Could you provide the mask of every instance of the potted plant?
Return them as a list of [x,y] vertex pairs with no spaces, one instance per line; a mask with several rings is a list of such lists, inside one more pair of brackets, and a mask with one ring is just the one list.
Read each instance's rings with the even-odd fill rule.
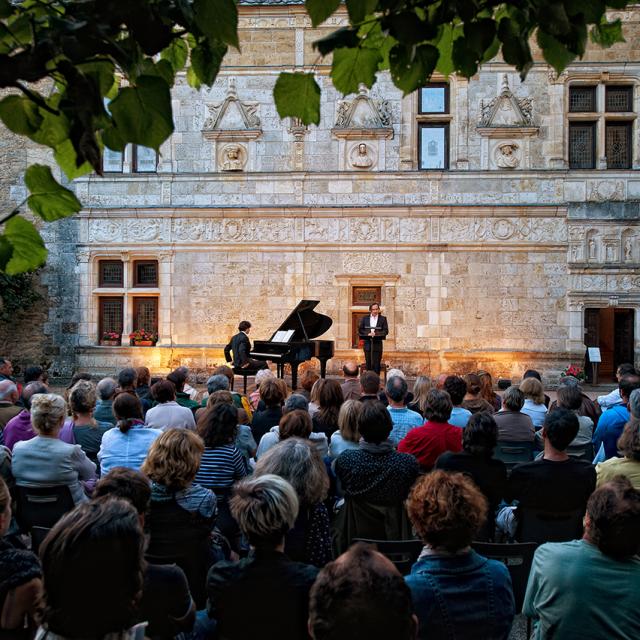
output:
[[101,346],[121,346],[121,333],[113,331],[105,331],[102,335],[100,342]]
[[580,381],[585,381],[586,376],[583,368],[579,365],[571,364],[560,374],[562,378],[563,377],[571,376],[576,378]]
[[154,346],[159,338],[156,333],[148,331],[144,329],[137,329],[129,334],[130,343],[135,346]]

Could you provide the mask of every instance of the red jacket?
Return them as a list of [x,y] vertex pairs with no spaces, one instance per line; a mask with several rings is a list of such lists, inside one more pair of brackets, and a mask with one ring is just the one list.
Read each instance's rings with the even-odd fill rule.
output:
[[430,470],[439,456],[446,451],[457,452],[462,451],[462,437],[463,429],[446,423],[427,421],[424,425],[411,430],[399,444],[397,448],[399,452],[412,454],[423,469]]

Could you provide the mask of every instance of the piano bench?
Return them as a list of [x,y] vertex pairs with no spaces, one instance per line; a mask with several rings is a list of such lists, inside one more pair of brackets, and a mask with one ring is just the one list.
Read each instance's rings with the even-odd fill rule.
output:
[[[256,375],[258,370],[249,368],[233,367],[233,371],[234,375],[238,375],[243,377],[243,394],[246,395],[247,393],[247,378],[252,377]],[[232,380],[231,386],[231,390],[234,391],[234,384]]]
[[[381,372],[380,373],[384,381],[386,382],[387,374],[389,367],[387,363],[382,363],[381,362],[380,367]],[[359,374],[362,375],[367,369],[366,370],[366,365],[365,363],[361,363],[360,365],[359,363]]]

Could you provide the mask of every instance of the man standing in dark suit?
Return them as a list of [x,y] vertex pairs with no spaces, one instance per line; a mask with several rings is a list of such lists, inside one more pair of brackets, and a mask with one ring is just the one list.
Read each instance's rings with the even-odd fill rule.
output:
[[[239,323],[238,328],[239,332],[233,336],[230,342],[225,346],[224,351],[225,358],[227,362],[233,362],[233,366],[238,368],[259,369],[268,368],[266,362],[250,358],[249,355],[251,351],[251,343],[248,336],[251,328],[251,322],[244,320]],[[231,351],[233,354],[233,360],[231,356]]]
[[379,375],[380,372],[380,365],[382,357],[383,347],[383,341],[386,337],[388,333],[388,325],[387,320],[384,316],[380,315],[380,307],[378,303],[372,303],[369,307],[370,315],[361,319],[359,325],[359,337],[363,340],[363,344],[366,366],[366,370],[372,370]]

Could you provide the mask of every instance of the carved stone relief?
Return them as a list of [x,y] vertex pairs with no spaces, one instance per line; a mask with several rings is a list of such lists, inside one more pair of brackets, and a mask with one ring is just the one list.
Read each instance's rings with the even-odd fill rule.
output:
[[388,253],[362,253],[360,254],[354,254],[346,255],[343,259],[343,272],[351,274],[357,273],[362,274],[389,273],[393,271],[393,263],[391,257]]
[[503,241],[508,240],[534,242],[561,242],[566,240],[566,227],[563,220],[555,219],[541,219],[503,218],[495,220],[484,218],[460,218],[456,219],[442,219],[440,227],[440,241],[489,241],[494,240]]
[[209,116],[205,121],[202,131],[223,130],[230,131],[248,129],[258,129],[260,126],[260,119],[258,115],[259,102],[249,101],[241,101],[238,97],[234,79],[230,77],[227,96],[223,102],[210,104],[206,105]]
[[352,169],[370,169],[377,163],[377,153],[373,147],[363,142],[361,142],[352,146],[349,152],[349,163]]
[[337,108],[335,129],[375,129],[388,128],[392,126],[392,114],[389,101],[385,100],[375,100],[370,97],[365,87],[361,85],[358,95],[351,101],[342,101],[338,103]]
[[518,167],[521,161],[521,152],[520,145],[513,141],[508,141],[504,142],[498,142],[494,149],[494,162],[497,167],[507,169],[513,169]]
[[218,154],[218,166],[221,171],[242,171],[247,163],[248,153],[246,148],[244,145],[236,143],[230,143],[220,147]]
[[508,83],[508,78],[505,73],[503,76],[500,94],[487,103],[481,100],[480,105],[480,120],[478,126],[483,128],[502,127],[529,127],[533,126],[532,111],[533,107],[531,98],[524,98],[518,99],[511,90]]
[[595,181],[596,180],[588,182],[588,200],[600,202],[624,200],[625,185],[623,180],[605,180]]

